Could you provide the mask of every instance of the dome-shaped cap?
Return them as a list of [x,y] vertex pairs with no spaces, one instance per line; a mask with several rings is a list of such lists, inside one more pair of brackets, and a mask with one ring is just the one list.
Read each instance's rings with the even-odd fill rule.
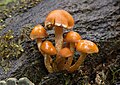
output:
[[96,44],[88,40],[80,40],[76,45],[76,49],[77,51],[90,54],[91,53],[98,53],[99,51],[99,50]]
[[57,52],[55,48],[51,42],[49,41],[44,41],[41,45],[41,50],[45,53],[49,55],[55,55]]
[[77,42],[82,39],[80,35],[79,34],[79,33],[72,31],[71,31],[67,33],[65,39],[66,42]]
[[36,25],[33,29],[30,34],[30,38],[33,40],[37,38],[43,38],[47,36],[48,35],[46,31],[42,25],[38,24],[39,25]]
[[68,48],[66,47],[64,48],[62,48],[58,54],[59,55],[63,57],[69,57],[73,55],[72,51]]
[[67,11],[63,10],[54,10],[50,12],[46,18],[45,23],[45,25],[46,27],[50,25],[53,26],[61,26],[65,28],[69,29],[73,28],[74,24],[74,19],[73,18]]

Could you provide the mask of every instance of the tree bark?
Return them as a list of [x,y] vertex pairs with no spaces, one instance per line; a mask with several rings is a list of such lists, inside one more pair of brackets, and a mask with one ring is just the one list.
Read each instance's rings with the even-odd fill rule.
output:
[[[100,49],[100,53],[97,55],[96,62],[96,64],[103,62],[105,62],[103,60],[108,58],[108,53],[113,52],[120,50],[120,5],[120,1],[118,0],[42,0],[39,4],[23,13],[18,15],[13,15],[13,17],[5,19],[5,23],[7,27],[3,29],[0,35],[2,35],[6,32],[11,29],[16,33],[15,35],[19,36],[21,28],[22,29],[24,29],[24,25],[25,26],[28,24],[32,24],[32,26],[35,26],[37,24],[44,24],[45,18],[49,12],[55,9],[63,9],[69,12],[73,17],[75,21],[75,25],[73,29],[73,30],[78,32],[84,38],[82,39],[87,39],[92,41],[98,43]],[[35,77],[39,79],[38,81],[40,81],[40,78],[47,74],[46,70],[42,70],[45,69],[43,62],[43,57],[39,52],[30,50],[30,49],[32,46],[33,42],[27,41],[23,43],[23,47],[25,51],[17,60],[12,61],[12,65],[10,69],[11,70],[6,73],[0,66],[0,79],[4,79],[9,77],[13,77],[15,76],[20,77],[24,76],[25,73],[27,77],[28,76],[34,74],[34,78]],[[54,31],[48,30],[49,35],[48,39],[54,39],[52,36],[54,35],[53,32]],[[37,64],[33,64],[31,63],[35,61],[39,61],[39,63]],[[30,71],[26,72],[26,69]],[[38,68],[41,71],[37,71]],[[32,72],[33,70],[33,74],[28,72]],[[42,75],[38,77],[37,76],[37,75]],[[99,59],[101,61],[97,62]],[[36,46],[35,42],[34,45]],[[33,78],[32,75],[31,78]],[[37,65],[37,69],[36,66],[36,65]],[[35,75],[34,73],[35,71]]]

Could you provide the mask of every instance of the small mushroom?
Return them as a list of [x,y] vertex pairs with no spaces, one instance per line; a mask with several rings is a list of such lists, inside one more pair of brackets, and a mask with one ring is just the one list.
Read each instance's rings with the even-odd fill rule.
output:
[[51,60],[50,55],[56,55],[57,53],[57,51],[53,45],[50,41],[45,41],[41,44],[41,48],[42,52],[44,52],[45,53],[44,58],[44,63],[49,73],[52,73],[53,72],[53,68],[52,68],[51,64],[50,60],[51,62],[50,58]]
[[[40,24],[37,25],[32,29],[32,31],[31,30],[30,37],[32,40],[36,39],[37,40],[37,45],[40,52],[41,52],[41,53],[44,56],[45,54],[41,51],[40,47],[41,47],[41,44],[42,44],[42,38],[44,38],[47,37],[48,35],[45,29],[44,29],[44,27],[41,25]],[[49,57],[50,58],[50,57]],[[50,59],[49,60],[50,60]]]
[[40,47],[41,47],[42,39],[43,38],[47,37],[48,35],[46,31],[42,25],[38,24],[39,25],[36,25],[33,29],[30,34],[30,37],[32,40],[37,39],[37,43],[39,51],[41,52]]
[[73,63],[73,65],[68,68],[70,69],[66,69],[70,72],[73,72],[79,68],[79,67],[85,59],[87,55],[87,54],[98,53],[99,51],[99,50],[96,44],[88,40],[79,40],[79,42],[77,42],[76,46],[76,50],[82,53],[81,54],[81,55],[75,63],[74,65]]
[[65,64],[64,65],[65,62],[65,58],[68,58],[72,56],[73,54],[73,53],[69,48],[65,47],[66,48],[62,48],[59,52],[58,55],[62,57],[63,58],[59,59],[59,62],[62,62],[63,60],[64,63],[62,63],[58,64],[58,68],[59,66],[58,70],[65,70],[66,66],[65,68]]
[[[48,37],[46,36],[48,35],[46,31],[42,25],[38,24],[39,25],[36,25],[33,29],[30,34],[30,37],[32,40],[37,39],[37,45],[39,50],[44,57],[44,60],[46,68],[48,65],[46,66],[46,64],[48,64],[52,63],[52,58],[51,58],[49,54],[49,56],[44,53],[40,48],[41,48],[42,40],[42,38]],[[46,58],[46,56],[47,56],[47,57]]]
[[[75,44],[76,43],[80,40],[82,39],[80,35],[79,34],[79,33],[72,31],[71,31],[67,33],[65,39],[66,42],[69,43],[70,43],[70,49],[74,54]],[[69,67],[72,63],[73,57],[74,56],[69,57],[67,63],[66,61],[65,67]]]
[[[70,29],[72,29],[74,25],[74,19],[73,18],[67,11],[63,10],[54,10],[50,12],[46,18],[45,22],[45,26],[48,28],[50,28],[54,27],[55,33],[55,45],[56,49],[58,52],[62,49],[63,41],[63,28]],[[56,60],[60,58],[59,56],[56,56]]]

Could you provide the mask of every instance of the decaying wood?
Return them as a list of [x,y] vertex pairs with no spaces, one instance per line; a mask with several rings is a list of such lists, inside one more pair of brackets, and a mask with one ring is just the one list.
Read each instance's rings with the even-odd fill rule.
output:
[[[14,17],[8,18],[5,21],[5,22],[7,26],[1,33],[1,35],[6,32],[10,29],[14,30],[17,33],[19,33],[19,30],[28,24],[32,24],[33,26],[39,23],[41,24],[45,24],[44,23],[45,18],[50,11],[56,9],[63,9],[67,11],[74,17],[75,23],[73,30],[79,32],[83,38],[84,39],[88,39],[98,43],[100,50],[100,52],[96,59],[97,59],[96,64],[98,64],[98,62],[99,58],[102,63],[104,59],[107,59],[107,56],[110,56],[110,52],[114,52],[118,50],[120,50],[120,7],[120,1],[118,0],[44,0],[36,6],[32,8],[27,10],[27,12],[17,15],[12,16]],[[4,79],[13,76],[22,77],[26,73],[26,76],[29,76],[31,74],[34,74],[36,72],[35,74],[36,78],[41,78],[42,78],[43,75],[46,75],[46,71],[44,67],[42,55],[41,56],[39,52],[32,53],[35,52],[31,50],[27,50],[26,52],[25,50],[25,54],[23,53],[20,58],[12,62],[12,67],[11,67],[9,72],[5,73],[0,67],[0,79]],[[24,46],[24,50],[30,48],[29,44],[31,44],[31,43],[36,46],[36,44],[28,41],[23,44]],[[35,60],[39,60],[38,67],[36,68],[32,64],[33,61],[37,61]],[[48,30],[48,32],[50,35],[49,39],[50,38],[51,38],[53,34],[53,31]],[[32,70],[35,68],[35,70],[39,69],[41,71],[35,71]],[[40,76],[38,77],[36,76],[38,75],[41,75],[41,77]],[[27,73],[26,70],[29,70]],[[31,72],[34,71],[32,73],[28,73]],[[36,54],[36,55],[33,54],[37,53]]]

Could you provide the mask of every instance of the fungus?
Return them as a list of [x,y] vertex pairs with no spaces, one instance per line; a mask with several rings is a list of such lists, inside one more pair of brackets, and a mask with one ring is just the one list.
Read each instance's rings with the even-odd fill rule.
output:
[[99,50],[96,44],[88,40],[79,40],[79,42],[77,42],[76,46],[76,50],[82,53],[81,54],[81,55],[75,63],[74,65],[73,63],[73,65],[68,68],[70,69],[66,69],[70,72],[75,72],[73,71],[77,70],[84,60],[86,58],[87,54],[98,53],[99,51]]
[[62,61],[64,62],[62,63],[59,64],[58,62],[58,68],[59,66],[58,70],[65,70],[65,68],[66,68],[64,63],[65,63],[65,58],[68,58],[72,56],[73,54],[73,53],[69,48],[65,47],[66,48],[62,48],[59,52],[58,55],[62,57],[63,58],[59,59],[59,62],[63,62]]
[[[45,26],[48,28],[50,28],[54,27],[55,33],[55,45],[56,49],[58,52],[62,49],[63,39],[63,28],[70,29],[72,29],[74,25],[74,19],[73,18],[67,11],[63,10],[54,10],[50,12],[46,18],[45,22]],[[59,59],[59,56],[56,56],[56,60]]]
[[45,41],[41,44],[41,48],[39,49],[43,50],[41,51],[45,53],[44,58],[44,63],[49,73],[52,73],[53,71],[53,69],[50,62],[51,60],[49,59],[51,59],[50,55],[56,55],[57,53],[57,51],[53,45],[50,41]]
[[49,55],[56,55],[57,52],[56,49],[50,41],[44,41],[41,46],[41,50],[45,53]]
[[[82,39],[80,35],[76,32],[72,31],[71,31],[67,33],[65,39],[66,42],[70,43],[70,49],[74,54],[75,44],[75,43]],[[67,70],[67,66],[68,67],[72,64],[73,56],[72,56],[68,58],[68,60],[65,65],[65,66]]]
[[32,40],[37,39],[37,43],[39,51],[41,52],[40,47],[42,42],[42,38],[48,37],[46,36],[48,35],[46,31],[42,25],[38,24],[39,25],[36,25],[33,29],[30,34],[30,37]]
[[[39,25],[36,25],[33,29],[30,34],[30,38],[33,40],[36,39],[37,41],[37,45],[39,50],[44,57],[45,55],[41,50],[40,48],[42,43],[42,38],[44,38],[48,36],[47,32],[46,31],[42,25],[38,24]],[[50,58],[52,57],[48,57]],[[49,60],[50,60],[51,59],[49,59]]]
[[[48,68],[48,70],[50,67],[49,68],[48,67],[49,64],[52,63],[52,58],[51,57],[47,55],[42,51],[41,51],[40,47],[41,49],[42,39],[43,38],[47,37],[47,35],[48,35],[46,31],[42,25],[38,24],[39,25],[36,25],[33,29],[30,34],[30,37],[32,40],[37,39],[37,45],[39,50],[44,57],[44,62],[47,69]],[[48,64],[48,65],[47,66],[47,64]],[[53,67],[51,67],[51,68],[52,68]],[[51,70],[50,71],[51,73]]]
[[[69,72],[75,72],[73,71],[77,70],[84,60],[86,58],[87,54],[96,53],[98,53],[99,50],[96,44],[88,40],[80,40],[82,39],[79,33],[72,31],[68,32],[65,37],[65,41],[69,47],[63,46],[63,28],[69,29],[69,30],[73,28],[74,24],[74,20],[73,18],[67,11],[63,10],[52,10],[47,16],[45,22],[45,27],[48,28],[54,28],[55,34],[55,46],[49,41],[44,41],[42,44],[42,38],[47,37],[48,34],[47,33],[45,29],[40,24],[34,27],[32,31],[31,32],[30,37],[32,40],[37,39],[37,43],[39,51],[41,52],[44,57],[44,62],[45,66],[47,69],[49,73],[56,72],[62,70],[67,70]],[[75,49],[81,53],[80,56],[76,62],[72,65],[71,66],[73,59],[73,54],[75,50]],[[51,56],[55,55],[56,55],[56,58],[53,62]]]

